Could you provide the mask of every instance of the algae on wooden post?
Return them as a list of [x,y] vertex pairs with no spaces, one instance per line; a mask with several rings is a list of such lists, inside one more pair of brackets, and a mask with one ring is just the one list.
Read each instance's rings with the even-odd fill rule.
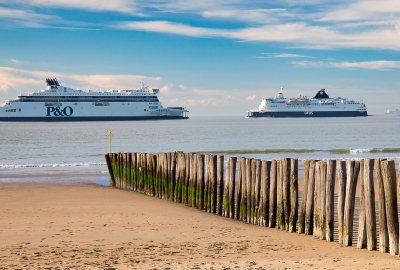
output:
[[224,180],[224,157],[223,155],[219,155],[217,158],[217,204],[217,214],[219,215],[223,215],[223,200]]
[[314,201],[315,179],[315,160],[310,160],[309,165],[308,187],[307,196],[306,208],[305,219],[305,234],[308,235],[313,235],[313,230],[314,224],[313,226],[314,218]]
[[289,232],[296,232],[296,228],[298,217],[298,160],[296,159],[291,159],[290,162],[290,207],[289,228]]
[[271,171],[270,188],[270,192],[269,199],[270,197],[269,204],[269,222],[268,226],[271,228],[275,228],[276,224],[277,206],[277,174],[278,176],[277,169],[277,162],[276,160],[272,160],[271,165]]

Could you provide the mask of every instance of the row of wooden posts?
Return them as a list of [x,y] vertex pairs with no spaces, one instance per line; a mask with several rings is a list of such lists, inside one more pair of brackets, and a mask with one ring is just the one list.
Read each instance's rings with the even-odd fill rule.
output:
[[[105,156],[110,176],[110,186],[136,191],[152,196],[180,203],[222,216],[261,226],[296,232],[331,242],[337,241],[344,246],[352,246],[355,210],[356,191],[360,200],[357,247],[399,255],[399,222],[398,218],[396,169],[394,160],[378,159],[366,159],[359,161],[350,160],[346,161],[326,160],[328,161],[305,160],[303,164],[303,184],[300,198],[298,183],[298,160],[287,158],[269,161],[256,159],[229,157],[225,158],[221,155],[174,152],[157,154],[145,153],[110,153]],[[378,197],[378,211],[375,211],[375,193]],[[334,239],[335,224],[337,224],[338,239]],[[337,219],[335,222],[335,210],[337,210]],[[377,235],[377,225],[380,231]]]

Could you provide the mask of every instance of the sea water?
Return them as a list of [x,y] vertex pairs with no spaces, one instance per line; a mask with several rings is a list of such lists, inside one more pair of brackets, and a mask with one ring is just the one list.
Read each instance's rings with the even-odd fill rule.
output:
[[33,180],[46,176],[52,179],[82,177],[92,177],[106,181],[108,175],[104,156],[108,151],[108,142],[107,129],[112,129],[111,152],[141,152],[152,153],[180,151],[253,158],[268,160],[286,157],[297,158],[301,161],[305,159],[340,159],[385,158],[398,160],[400,156],[400,117],[396,115],[377,115],[368,117],[348,118],[246,118],[242,116],[192,116],[187,120],[168,120],[105,122],[61,122],[57,123],[31,122],[0,122],[0,181],[16,181],[25,176]]

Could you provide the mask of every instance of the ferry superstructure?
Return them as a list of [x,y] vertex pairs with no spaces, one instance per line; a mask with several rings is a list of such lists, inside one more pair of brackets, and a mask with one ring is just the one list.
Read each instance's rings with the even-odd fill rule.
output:
[[37,92],[23,93],[19,94],[15,100],[7,100],[4,105],[0,107],[0,121],[44,121],[48,122],[57,121],[112,121],[160,119],[188,119],[188,111],[182,107],[170,107],[164,108],[158,98],[159,89],[154,88],[150,88],[142,82],[140,90],[128,90],[114,89],[102,91],[85,91],[78,89],[74,89],[60,85],[56,79],[46,79],[47,84],[46,89]]
[[247,117],[251,118],[254,117],[351,117],[368,116],[366,105],[361,101],[356,101],[345,98],[337,97],[339,98],[330,98],[323,88],[318,91],[314,98],[309,98],[306,96],[301,96],[297,98],[285,98],[283,94],[283,87],[280,91],[274,98],[263,97],[260,105],[257,110],[253,110],[247,111]]

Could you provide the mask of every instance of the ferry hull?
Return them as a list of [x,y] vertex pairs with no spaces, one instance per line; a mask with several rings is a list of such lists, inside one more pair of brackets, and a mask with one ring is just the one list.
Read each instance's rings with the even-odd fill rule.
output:
[[0,117],[0,122],[68,122],[91,121],[130,121],[151,120],[168,120],[185,119],[189,119],[189,117],[183,116],[91,116],[87,117],[84,116],[80,117]]
[[267,112],[249,111],[247,117],[252,118],[265,117],[288,118],[297,118],[301,117],[305,118],[316,117],[363,117],[368,116],[367,112],[365,111],[361,112],[355,111],[323,111],[303,112],[305,111],[291,112],[284,111],[280,112]]

